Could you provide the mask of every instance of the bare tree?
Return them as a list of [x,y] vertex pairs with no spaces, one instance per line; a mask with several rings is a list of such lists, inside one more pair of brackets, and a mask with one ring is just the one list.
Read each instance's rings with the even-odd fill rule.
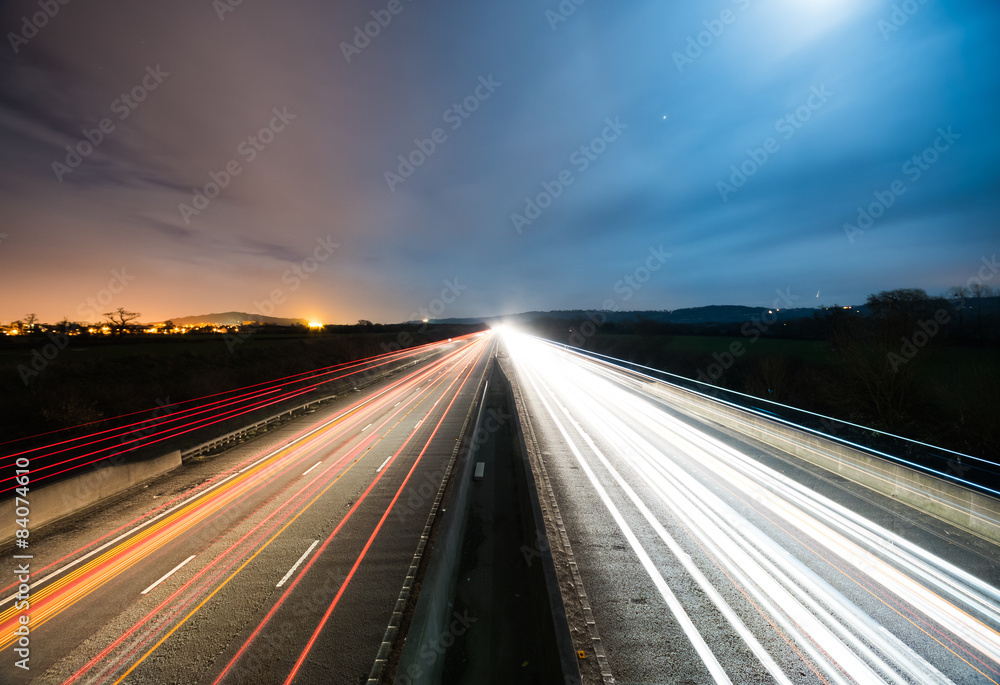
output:
[[24,328],[29,331],[33,331],[37,318],[34,313],[30,313],[25,316],[23,320],[24,322]]
[[982,314],[981,299],[984,297],[989,297],[993,295],[993,289],[988,285],[976,282],[971,284],[968,289],[971,296],[976,297],[977,313],[977,336],[981,341],[982,337]]
[[127,329],[130,323],[140,317],[141,313],[126,311],[124,308],[120,307],[115,310],[116,311],[104,313],[112,330],[115,335],[119,335]]
[[958,309],[959,319],[959,337],[963,337],[963,315],[965,307],[965,301],[970,295],[969,288],[965,286],[956,286],[947,291],[948,296],[957,301],[956,309]]

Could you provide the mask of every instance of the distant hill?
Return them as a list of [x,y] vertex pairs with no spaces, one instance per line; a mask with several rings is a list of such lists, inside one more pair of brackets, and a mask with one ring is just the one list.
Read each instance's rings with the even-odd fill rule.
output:
[[288,326],[298,324],[307,325],[308,321],[304,319],[295,319],[272,317],[242,312],[226,312],[182,317],[170,319],[176,326],[217,324],[228,325],[239,325],[246,321],[254,321],[264,324],[270,324]]
[[[661,323],[692,324],[724,324],[745,322],[773,311],[778,320],[785,321],[804,318],[811,318],[818,310],[813,308],[793,308],[776,311],[763,307],[757,307],[726,305],[707,306],[672,310],[624,311],[620,312],[602,311],[609,323],[622,323],[646,320]],[[484,323],[530,321],[542,318],[564,319],[568,321],[578,321],[588,318],[588,314],[595,312],[585,310],[556,310],[547,312],[535,311],[503,316],[433,320],[433,323],[467,324]]]

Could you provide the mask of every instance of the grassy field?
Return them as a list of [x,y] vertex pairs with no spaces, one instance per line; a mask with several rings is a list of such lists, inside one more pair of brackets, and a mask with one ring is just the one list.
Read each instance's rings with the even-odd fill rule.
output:
[[182,336],[131,335],[120,338],[73,336],[66,348],[42,358],[45,349],[54,350],[54,342],[46,335],[2,340],[0,354],[0,441],[62,428],[223,391],[398,350],[401,345],[410,347],[475,331],[476,327],[437,325],[402,325],[369,332],[281,332],[259,331],[242,338],[220,334],[190,334]]
[[[715,353],[722,353],[730,349],[732,343],[739,343],[744,351],[743,356],[786,356],[813,363],[830,363],[830,344],[824,341],[778,339],[772,338],[759,338],[754,343],[750,337],[700,336],[665,336],[660,344],[663,349],[670,352],[704,354],[710,356]],[[631,335],[622,337],[640,338],[641,336]]]
[[[107,337],[72,337],[66,352],[99,362],[104,360],[151,354],[166,356],[191,353],[195,354],[225,352],[229,350],[224,334],[188,334],[182,336],[134,335],[118,339]],[[244,349],[254,349],[285,345],[296,341],[321,342],[325,337],[317,334],[290,335],[286,334],[257,333],[240,342],[233,343],[234,336],[229,336],[234,353]],[[7,339],[0,349],[0,363],[7,362],[20,363],[31,357],[32,351],[50,343],[49,339],[43,336],[36,338]]]

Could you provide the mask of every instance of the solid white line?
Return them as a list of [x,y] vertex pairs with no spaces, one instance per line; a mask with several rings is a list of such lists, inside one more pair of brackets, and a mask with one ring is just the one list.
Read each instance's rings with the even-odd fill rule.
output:
[[372,423],[370,423],[364,427],[361,431],[362,432],[366,431],[367,429],[371,427]]
[[[694,563],[691,558],[674,539],[632,488],[612,465],[593,440],[553,394],[553,398],[572,426],[577,430],[592,452],[599,460],[689,574],[720,611],[766,669],[777,682],[791,685],[791,681],[709,580]],[[608,431],[600,431],[607,440],[609,430],[621,443],[613,441],[609,443],[618,454],[622,462],[628,464],[629,460],[617,445],[628,444],[623,433],[611,425],[609,418],[605,424]],[[647,486],[659,493],[666,492],[653,484],[653,478],[635,463],[632,467],[645,477]],[[596,426],[596,414],[581,406],[585,419]]]
[[322,464],[322,460],[321,462],[318,462],[312,467],[302,474],[304,476]]
[[376,472],[380,472],[392,458],[392,454],[377,468]]
[[192,555],[144,590],[140,593],[143,595],[147,594],[172,575],[179,570],[193,559],[194,559],[196,555]]
[[316,539],[292,567],[288,571],[276,586],[280,588],[290,577],[294,571],[298,568],[320,541]]
[[563,442],[571,451],[593,487],[637,556],[641,564],[656,587],[696,652],[700,657],[715,682],[721,685],[733,685],[731,680],[687,613],[622,515],[574,442],[543,395],[531,373],[526,373],[527,380],[534,389],[537,396],[563,438]]

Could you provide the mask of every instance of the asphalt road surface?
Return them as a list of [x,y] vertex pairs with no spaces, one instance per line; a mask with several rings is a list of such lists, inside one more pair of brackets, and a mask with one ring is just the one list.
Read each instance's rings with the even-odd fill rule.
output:
[[0,602],[0,683],[126,683],[164,685],[170,683],[363,683],[371,669],[432,504],[489,359],[492,337],[485,334],[444,344],[445,354],[218,456],[186,465],[104,510],[31,538],[30,671],[16,667],[17,585],[5,583]]
[[[612,674],[617,683],[999,683],[1000,671],[1000,549],[961,530],[803,464],[788,456],[680,415],[661,400],[645,394],[629,375],[526,336],[504,335],[519,389],[567,531]],[[577,593],[563,592],[568,605]]]

